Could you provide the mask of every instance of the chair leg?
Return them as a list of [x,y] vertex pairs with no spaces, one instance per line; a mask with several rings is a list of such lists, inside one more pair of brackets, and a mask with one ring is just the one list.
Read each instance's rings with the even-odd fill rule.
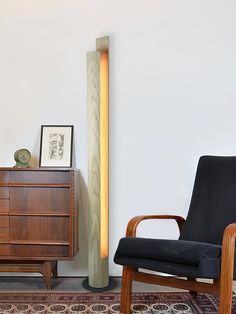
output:
[[232,288],[233,286],[232,275],[228,276],[226,271],[225,273],[222,277],[221,275],[220,290],[220,297],[219,310],[219,314],[231,314],[232,308]]
[[[197,281],[196,278],[188,277],[187,276],[187,280],[192,282],[196,282]],[[197,295],[197,291],[189,290],[189,292],[192,296],[196,296]]]
[[122,282],[121,294],[120,307],[120,313],[123,314],[130,314],[131,312],[131,301],[132,283],[131,276],[132,272],[132,268],[125,266],[123,267]]
[[236,224],[230,224],[224,231],[222,247],[221,267],[220,284],[220,297],[219,310],[219,314],[231,314],[232,308],[232,290],[233,286],[234,264],[235,246],[236,228]]

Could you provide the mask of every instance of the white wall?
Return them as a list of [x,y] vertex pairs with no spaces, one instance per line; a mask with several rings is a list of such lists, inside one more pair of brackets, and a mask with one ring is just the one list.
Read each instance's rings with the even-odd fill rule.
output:
[[[110,35],[110,260],[110,275],[119,275],[121,270],[112,260],[119,238],[124,235],[127,222],[132,216],[147,213],[177,213],[185,216],[188,208],[197,160],[203,154],[236,155],[236,109],[235,105],[236,95],[236,46],[235,42],[236,24],[236,2],[232,0],[98,0],[0,0],[0,98],[1,112],[0,135],[0,166],[14,165],[13,156],[15,149],[25,147],[31,150],[37,163],[39,151],[40,125],[45,124],[75,124],[75,145],[76,167],[81,169],[83,180],[87,182],[87,119],[86,96],[86,53],[95,49],[95,37]],[[87,275],[86,221],[86,196],[83,192],[81,211],[82,229],[80,235],[81,249],[74,262],[60,262],[60,275]],[[177,228],[166,222],[161,225],[152,223],[140,228],[145,236],[150,229],[151,235],[157,234],[161,237],[177,237]]]

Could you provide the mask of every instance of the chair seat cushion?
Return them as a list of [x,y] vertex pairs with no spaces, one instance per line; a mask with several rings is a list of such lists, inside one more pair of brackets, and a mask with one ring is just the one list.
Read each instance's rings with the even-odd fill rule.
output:
[[[126,257],[115,255],[114,260],[117,264],[124,266],[128,266],[136,269],[140,269],[139,268],[168,274],[175,275],[183,277],[198,278],[206,278],[215,279],[220,277],[220,267],[221,262],[220,258],[208,258],[204,259],[200,262],[199,266],[194,266],[177,263],[174,263],[142,258]],[[236,279],[236,275],[234,272],[234,280]]]
[[194,241],[176,240],[137,238],[126,237],[121,239],[116,252],[115,259],[120,257],[124,257],[151,260],[157,260],[159,261],[175,263],[193,266],[199,266],[200,262],[205,259],[211,259],[220,258],[221,254],[221,246],[219,245],[197,242]]

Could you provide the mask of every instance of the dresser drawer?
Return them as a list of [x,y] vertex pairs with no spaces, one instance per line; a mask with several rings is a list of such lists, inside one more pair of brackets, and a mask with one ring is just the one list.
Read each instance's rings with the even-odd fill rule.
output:
[[9,228],[0,228],[0,242],[5,241],[9,241]]
[[5,199],[0,199],[0,214],[3,213],[8,213],[9,211],[9,200]]
[[9,216],[7,215],[1,216],[0,214],[0,228],[5,228],[9,227]]
[[65,245],[33,245],[17,244],[13,244],[11,247],[11,252],[13,256],[24,257],[33,257],[31,256],[38,257],[65,257],[69,256],[69,247]]
[[9,187],[2,187],[1,185],[0,190],[0,199],[8,199],[9,197]]
[[31,171],[27,170],[29,171],[11,171],[10,173],[10,177],[9,179],[10,183],[20,183],[25,184],[23,183],[44,184],[69,184],[70,182],[70,171],[40,171]]
[[11,255],[10,253],[10,249],[12,247],[8,244],[1,244],[0,242],[0,256],[6,256]]
[[9,171],[0,171],[0,183],[8,183],[9,181]]
[[10,214],[32,213],[35,214],[55,214],[60,213],[69,214],[70,206],[70,188],[60,188],[30,187],[10,187]]
[[10,227],[11,229],[10,234],[10,238],[13,242],[15,240],[24,241],[40,241],[38,242],[45,241],[60,241],[69,242],[69,217],[55,217],[27,216],[10,216]]

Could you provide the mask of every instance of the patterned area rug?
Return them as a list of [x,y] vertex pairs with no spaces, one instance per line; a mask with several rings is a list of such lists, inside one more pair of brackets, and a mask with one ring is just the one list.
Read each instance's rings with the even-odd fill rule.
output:
[[[60,313],[103,314],[116,314],[120,313],[119,309],[120,293],[116,292],[102,293],[96,293],[86,292],[82,293],[72,292],[22,292],[18,293],[10,292],[0,292],[0,314],[19,313],[25,314],[36,313],[43,314],[50,313]],[[146,292],[142,293],[133,293],[132,298],[132,313],[137,313],[144,314],[148,313],[152,314],[156,313],[163,314],[175,314],[180,313],[184,314],[195,313],[202,313],[207,314],[218,313],[218,299],[215,295],[203,294],[199,294],[196,296],[192,296],[188,293],[183,293],[179,292],[173,293],[165,293]],[[233,309],[232,313],[236,314],[236,299],[234,294],[233,299]]]

